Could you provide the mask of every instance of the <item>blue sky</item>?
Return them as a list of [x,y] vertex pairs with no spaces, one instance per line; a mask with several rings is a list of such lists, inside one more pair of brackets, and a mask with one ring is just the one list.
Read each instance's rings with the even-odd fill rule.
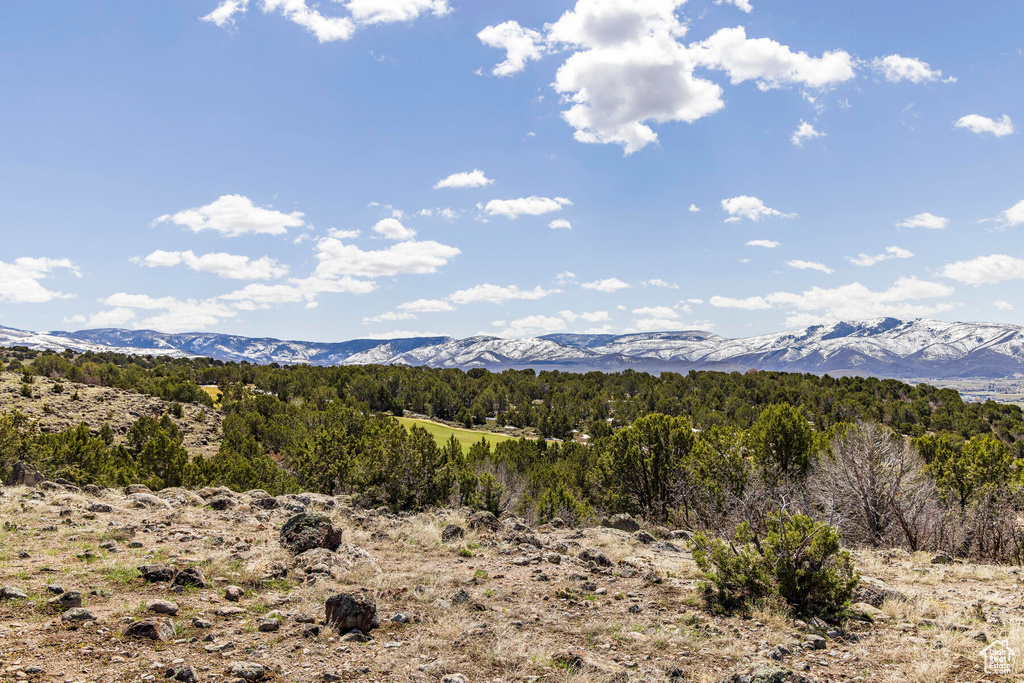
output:
[[38,330],[125,327],[323,340],[427,334],[522,336],[558,332],[708,329],[727,336],[745,336],[833,320],[884,316],[1017,322],[1024,305],[1024,143],[1024,7],[1016,0],[983,3],[771,3],[754,0],[591,0],[500,3],[447,0],[206,0],[84,3],[39,1],[0,4],[0,325]]

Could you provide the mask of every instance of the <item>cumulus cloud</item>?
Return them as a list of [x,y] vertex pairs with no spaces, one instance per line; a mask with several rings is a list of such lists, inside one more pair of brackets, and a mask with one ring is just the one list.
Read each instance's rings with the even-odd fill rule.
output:
[[622,281],[617,278],[609,278],[605,279],[581,284],[584,289],[599,291],[606,293],[610,293],[624,289],[629,288],[629,284]]
[[505,337],[525,337],[546,334],[567,330],[567,323],[563,318],[540,315],[534,315],[511,321],[498,335]]
[[485,283],[468,289],[456,291],[447,298],[452,302],[460,305],[478,303],[488,303],[499,304],[509,300],[537,300],[558,292],[560,290],[547,290],[539,286],[531,290],[523,290],[516,286],[500,286]]
[[931,68],[929,64],[916,58],[903,57],[898,54],[895,54],[872,60],[871,67],[883,75],[888,82],[897,83],[905,80],[917,84],[936,80],[942,77],[942,72]]
[[289,269],[268,256],[253,260],[246,256],[223,253],[213,253],[197,256],[191,250],[183,251],[169,251],[157,250],[148,255],[136,260],[140,265],[151,268],[184,265],[195,271],[215,274],[224,279],[257,280],[276,279],[287,275]]
[[477,188],[489,186],[495,181],[486,177],[484,171],[477,169],[467,172],[460,172],[452,174],[440,180],[433,189],[458,188]]
[[222,196],[213,202],[207,205],[161,216],[154,221],[154,225],[167,222],[186,227],[196,233],[206,230],[211,230],[228,237],[233,237],[248,234],[261,234],[278,235],[285,234],[289,228],[301,227],[305,225],[302,212],[294,212],[287,214],[268,208],[258,207],[247,197],[235,194]]
[[999,219],[1000,223],[1000,227],[1015,227],[1024,224],[1024,199],[1012,207],[1001,213]]
[[332,293],[365,294],[376,290],[376,285],[370,281],[356,279],[348,276],[337,278],[323,278],[313,277],[289,279],[288,284],[269,285],[257,283],[251,284],[239,290],[217,297],[221,300],[233,302],[236,309],[251,310],[279,304],[304,302],[308,305],[314,303],[319,294]]
[[558,284],[565,284],[573,281],[576,279],[576,275],[570,271],[563,271],[557,275],[555,279]]
[[399,304],[397,308],[400,310],[415,313],[422,313],[445,312],[456,310],[448,301],[439,299],[419,299],[414,301]]
[[875,255],[859,254],[858,257],[848,257],[853,264],[864,267],[869,267],[884,261],[894,259],[903,259],[912,258],[914,255],[911,251],[897,246],[886,247],[885,253]]
[[814,270],[829,274],[835,273],[833,269],[819,262],[800,260],[790,260],[785,263],[786,266],[799,270]]
[[959,261],[946,265],[941,272],[942,276],[970,285],[992,284],[1011,280],[1024,279],[1024,259],[1001,254],[995,254],[964,261]]
[[675,290],[679,289],[679,285],[659,278],[654,278],[641,283],[645,286],[660,287],[660,288],[675,289]]
[[414,314],[407,312],[392,312],[394,311],[381,314],[377,316],[369,317],[364,317],[362,320],[363,324],[367,324],[383,322],[392,322],[417,318]]
[[999,310],[1004,311],[1010,311],[1014,310],[1014,306],[1010,303],[1002,300],[993,302],[993,306]]
[[751,196],[742,195],[721,200],[721,207],[731,216],[725,221],[731,223],[739,222],[744,218],[756,222],[767,216],[792,218],[795,214],[788,214],[766,206],[762,200]]
[[694,213],[700,212],[701,209],[695,204],[691,203],[689,207],[689,212]]
[[329,279],[345,276],[374,278],[402,274],[427,274],[436,272],[450,260],[462,252],[457,248],[432,241],[408,241],[397,243],[384,250],[365,251],[354,245],[346,244],[340,239],[328,236],[317,243],[316,256],[318,263],[315,272],[316,277]]
[[789,47],[767,38],[749,39],[743,27],[721,29],[706,40],[693,46],[700,64],[706,67],[725,71],[734,85],[750,80],[755,80],[760,90],[767,90],[792,85],[819,88],[828,87],[855,78],[854,59],[850,54],[841,50],[826,52],[820,57],[812,57],[804,52],[794,52]]
[[409,240],[416,236],[416,231],[406,227],[398,220],[394,218],[386,218],[377,222],[372,228],[373,231],[389,239],[398,240]]
[[489,216],[504,216],[510,219],[514,219],[521,215],[535,216],[556,211],[560,211],[563,207],[572,205],[571,200],[561,197],[550,198],[546,197],[531,196],[524,198],[501,200],[492,200],[486,203],[482,208]]
[[803,147],[803,141],[826,136],[826,134],[815,129],[811,123],[801,120],[800,124],[792,135],[790,139],[794,146]]
[[572,227],[571,222],[565,219],[555,219],[549,223],[549,228],[554,229],[571,229]]
[[754,296],[742,299],[715,296],[710,299],[710,305],[722,308],[735,308],[749,310],[765,310],[775,308],[790,309],[786,325],[799,326],[839,320],[851,320],[881,317],[913,318],[931,315],[952,309],[952,304],[945,302],[930,304],[913,303],[924,300],[948,297],[953,293],[953,289],[941,283],[920,280],[914,277],[901,277],[888,290],[874,292],[858,282],[830,289],[816,287],[801,293],[777,292],[762,296]]
[[[306,0],[262,0],[261,5],[264,14],[276,13],[311,32],[321,43],[350,39],[360,27],[399,22],[410,22],[427,13],[442,17],[451,11],[446,0],[335,0],[347,10],[347,15],[333,16],[322,14],[315,3],[311,7]],[[223,0],[216,8],[201,19],[223,27],[233,24],[235,16],[245,12],[250,0]]]
[[586,312],[578,314],[570,310],[559,311],[559,315],[570,323],[580,320],[588,322],[608,322],[611,318],[610,314],[606,311],[600,311]]
[[772,249],[777,247],[781,244],[779,242],[771,240],[760,239],[758,240],[752,240],[747,242],[745,246],[750,246],[766,248]]
[[515,21],[507,21],[501,24],[486,27],[477,34],[478,39],[486,46],[506,50],[506,59],[492,68],[492,74],[498,76],[509,76],[523,70],[527,62],[531,60],[538,60],[544,55],[544,38],[542,34],[535,30],[522,27]]
[[80,270],[67,258],[50,258],[20,257],[9,263],[0,260],[0,302],[11,303],[43,303],[59,298],[73,298],[71,295],[47,289],[41,282],[51,276],[55,270],[67,270],[77,277],[81,277]]
[[897,227],[910,228],[944,229],[948,226],[949,222],[948,218],[937,216],[931,213],[925,212],[904,220],[896,224]]
[[998,120],[975,114],[971,114],[962,117],[956,121],[955,127],[966,129],[977,134],[989,133],[996,137],[1000,137],[1012,134],[1015,130],[1012,121],[1008,115],[1004,115]]

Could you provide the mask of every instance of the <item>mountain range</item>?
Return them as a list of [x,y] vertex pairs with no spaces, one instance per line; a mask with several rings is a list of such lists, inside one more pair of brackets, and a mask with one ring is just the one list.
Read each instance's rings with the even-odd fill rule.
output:
[[685,372],[692,369],[739,370],[750,369],[902,378],[1024,378],[1024,327],[990,323],[951,323],[927,319],[907,320],[883,319],[841,322],[733,340],[707,331],[652,332],[618,335],[554,334],[535,338],[509,339],[487,336],[463,338],[427,337],[381,340],[366,339],[326,343],[257,338],[211,333],[170,334],[146,330],[101,329],[39,333],[0,327],[0,345],[60,350],[97,351],[189,357],[210,357],[224,361],[327,365],[392,364],[468,369],[480,367],[498,371],[510,368],[554,369],[572,372],[637,370],[655,373],[665,371]]

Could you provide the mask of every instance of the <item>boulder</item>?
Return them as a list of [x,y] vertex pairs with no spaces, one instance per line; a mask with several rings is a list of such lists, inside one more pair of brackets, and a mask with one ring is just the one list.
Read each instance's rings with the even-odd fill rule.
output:
[[240,586],[230,585],[225,588],[225,592],[224,596],[227,601],[234,602],[239,602],[244,595],[244,591]]
[[143,509],[148,508],[169,509],[173,508],[170,503],[150,493],[143,493],[141,492],[128,495],[127,498],[133,507]]
[[123,636],[131,638],[140,638],[160,641],[165,642],[173,638],[174,634],[174,626],[170,619],[163,618],[150,618],[133,622],[124,630]]
[[174,576],[174,569],[172,566],[163,564],[151,564],[138,567],[138,570],[147,583],[161,583],[170,582]]
[[5,481],[5,486],[27,486],[32,487],[37,486],[45,481],[45,477],[33,466],[24,462],[16,462],[13,466],[8,476]]
[[147,611],[170,616],[175,616],[178,614],[179,608],[177,604],[173,602],[164,600],[151,600],[146,602],[146,609]]
[[28,599],[28,595],[23,590],[9,586],[0,587],[0,600]]
[[175,487],[171,487],[160,491],[155,495],[176,507],[197,507],[204,504],[203,500],[195,494],[183,488]]
[[630,533],[633,533],[640,530],[640,524],[628,514],[618,514],[608,518],[602,519],[601,524],[603,527],[616,529]]
[[262,664],[250,662],[232,662],[229,666],[226,671],[230,675],[251,683],[262,680],[268,676],[268,671]]
[[60,594],[55,597],[48,600],[46,604],[48,609],[52,611],[66,612],[66,611],[74,608],[78,608],[82,606],[82,598],[79,592],[72,591]]
[[471,529],[483,529],[496,532],[501,529],[501,524],[497,517],[492,513],[488,511],[480,511],[471,515],[466,521]]
[[113,512],[113,507],[108,504],[100,502],[91,502],[87,507],[88,511],[94,513],[109,513]]
[[612,561],[604,554],[598,550],[593,548],[589,548],[582,551],[578,554],[578,559],[584,562],[592,563],[598,566],[604,567],[608,567],[612,566]]
[[280,544],[295,554],[299,554],[314,548],[323,548],[333,551],[340,547],[342,536],[342,530],[335,528],[328,516],[312,513],[300,513],[287,520],[281,529]]
[[223,511],[228,510],[236,506],[237,504],[236,500],[231,496],[227,495],[220,495],[207,500],[206,505],[212,509],[218,511]]
[[377,611],[375,599],[368,591],[363,590],[353,594],[342,593],[331,596],[326,602],[326,620],[328,625],[343,634],[356,630],[366,634],[380,625],[380,617]]
[[736,672],[721,679],[721,683],[815,683],[815,679],[799,674],[787,668],[775,665],[761,666],[744,672]]
[[206,588],[208,584],[202,571],[198,567],[192,566],[188,566],[176,573],[173,580],[172,585],[187,587]]
[[89,621],[95,621],[95,617],[90,610],[79,607],[74,607],[64,612],[61,617],[63,622],[72,624]]
[[125,496],[130,496],[138,493],[142,493],[151,494],[152,492],[147,486],[139,484],[133,484],[125,487],[123,491]]
[[852,603],[865,603],[877,608],[881,607],[885,600],[905,602],[909,600],[907,595],[891,587],[882,580],[871,577],[862,576],[853,592]]
[[449,543],[464,538],[466,533],[463,528],[455,524],[449,524],[441,531],[441,536],[442,542]]
[[273,510],[281,507],[280,501],[276,498],[267,496],[265,497],[254,498],[250,503],[251,506],[259,509],[268,510]]

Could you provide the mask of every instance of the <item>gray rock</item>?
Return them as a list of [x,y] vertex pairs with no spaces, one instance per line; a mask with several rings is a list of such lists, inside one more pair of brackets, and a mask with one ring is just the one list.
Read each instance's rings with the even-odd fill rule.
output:
[[263,621],[258,624],[257,629],[260,632],[275,632],[279,630],[281,626],[281,621],[275,618],[273,619],[268,619]]
[[380,619],[373,596],[367,591],[363,590],[355,594],[343,593],[332,596],[326,601],[326,620],[328,625],[336,629],[343,634],[353,630],[357,630],[363,633],[367,633],[380,625]]
[[226,670],[228,674],[249,682],[253,682],[262,680],[268,676],[268,671],[262,664],[250,662],[232,662]]
[[441,531],[441,536],[442,542],[448,543],[451,542],[456,541],[465,537],[465,529],[455,524],[449,524]]
[[191,666],[178,666],[168,671],[167,677],[175,681],[182,683],[197,683],[198,677]]
[[853,603],[865,603],[877,608],[881,607],[885,600],[905,602],[909,600],[907,595],[893,588],[880,579],[862,576],[854,590],[851,601]]
[[127,500],[136,508],[157,509],[164,509],[169,510],[173,508],[170,503],[150,493],[134,493],[127,496]]
[[815,683],[815,679],[804,676],[784,667],[772,665],[758,667],[744,672],[736,672],[721,679],[720,683]]
[[113,512],[113,507],[108,504],[100,502],[91,502],[88,507],[88,511],[95,513],[109,513]]
[[197,567],[193,566],[189,566],[177,572],[174,577],[172,585],[177,586],[202,588],[206,588],[208,584],[202,571]]
[[501,529],[501,524],[496,516],[492,513],[488,511],[480,511],[473,514],[467,519],[467,523],[471,529],[483,529],[496,532]]
[[215,615],[222,617],[234,617],[247,613],[245,609],[231,606],[225,606],[215,610]]
[[230,585],[225,588],[225,593],[224,595],[225,599],[231,602],[239,602],[244,595],[244,590],[238,586]]
[[79,592],[73,591],[60,594],[55,597],[48,600],[46,604],[48,609],[55,611],[65,612],[73,608],[78,608],[82,606],[82,597]]
[[170,582],[174,576],[174,569],[172,566],[163,564],[151,564],[138,567],[138,570],[147,583],[161,583]]
[[154,640],[165,642],[173,638],[174,634],[174,626],[171,620],[164,618],[147,618],[149,619],[138,620],[130,624],[125,630],[123,636],[131,638],[138,638]]
[[192,624],[195,628],[204,630],[212,627],[212,623],[199,617],[194,617],[192,620]]
[[578,554],[578,559],[584,562],[588,562],[603,567],[608,567],[612,566],[612,562],[606,555],[594,548],[589,548],[582,551]]
[[329,517],[321,514],[311,513],[300,513],[287,520],[281,530],[280,539],[281,545],[293,553],[298,554],[314,548],[323,548],[334,551],[340,546],[342,538],[342,530],[335,528]]
[[634,533],[633,536],[636,541],[644,545],[650,545],[655,543],[657,539],[652,535],[646,532],[641,530]]
[[601,524],[603,527],[616,529],[630,533],[637,532],[640,528],[640,524],[628,514],[618,514],[608,518],[602,519]]
[[938,565],[948,565],[953,563],[954,561],[952,557],[946,553],[941,552],[936,554],[931,558],[930,563]]
[[173,602],[164,600],[151,600],[146,603],[146,609],[147,611],[170,616],[175,616],[178,614],[179,608],[177,604]]
[[90,610],[79,607],[74,607],[64,612],[61,617],[62,621],[67,622],[76,622],[95,621],[95,617]]
[[236,506],[237,504],[236,500],[231,496],[225,495],[219,495],[207,501],[206,505],[212,509],[218,511],[223,511],[228,510]]
[[8,476],[5,481],[5,486],[25,486],[32,487],[37,486],[45,481],[45,477],[33,466],[24,462],[17,462],[13,466]]
[[0,587],[0,600],[28,599],[28,595],[22,590],[18,588],[9,586]]

